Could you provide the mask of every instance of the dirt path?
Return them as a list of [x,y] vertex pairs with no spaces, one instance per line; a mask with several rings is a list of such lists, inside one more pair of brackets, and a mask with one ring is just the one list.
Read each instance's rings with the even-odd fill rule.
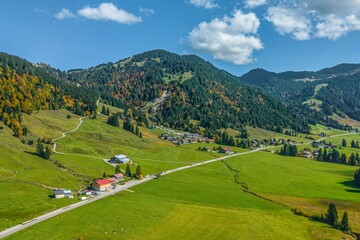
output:
[[56,151],[56,146],[57,148],[56,141],[66,137],[66,134],[76,132],[82,124],[85,117],[81,117],[80,119],[79,117],[79,123],[75,129],[65,132],[62,133],[62,136],[61,136],[57,138],[53,139],[53,145],[54,153],[61,154],[66,154],[64,153],[63,153]]

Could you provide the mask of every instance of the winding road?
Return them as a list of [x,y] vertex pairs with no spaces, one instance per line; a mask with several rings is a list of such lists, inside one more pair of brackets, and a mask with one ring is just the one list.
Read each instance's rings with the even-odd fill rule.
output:
[[[115,194],[121,191],[127,190],[130,188],[144,183],[157,178],[157,176],[153,175],[148,175],[140,180],[133,180],[129,181],[124,185],[119,186],[115,189],[105,192],[98,196],[79,202],[64,207],[37,217],[33,219],[0,232],[0,239],[1,239],[19,231],[41,222],[53,217],[93,202]],[[269,146],[267,147],[259,148],[245,152],[238,153],[232,154],[217,158],[201,162],[195,163],[162,172],[161,175],[165,175],[184,170],[220,161],[242,155],[254,153],[263,150],[277,147],[279,146]],[[54,150],[56,149],[56,145],[55,141],[61,139],[65,137],[67,133],[71,133],[77,131],[83,122],[83,117],[79,119],[80,123],[74,130],[68,131],[63,133],[61,137],[54,139]],[[326,140],[324,139],[330,138],[349,135],[357,134],[359,133],[346,133],[322,138],[316,141]],[[297,145],[304,145],[312,142],[308,142],[306,143],[302,143]],[[55,153],[62,154],[68,154],[55,151]]]

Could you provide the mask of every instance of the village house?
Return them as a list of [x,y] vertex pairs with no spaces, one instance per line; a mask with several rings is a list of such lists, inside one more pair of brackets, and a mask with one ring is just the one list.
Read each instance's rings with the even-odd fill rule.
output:
[[65,190],[67,189],[63,190],[59,189],[58,190],[54,190],[53,192],[54,196],[54,198],[58,199],[63,198],[73,198],[73,194],[71,190]]
[[318,142],[314,141],[313,143],[312,141],[312,145],[314,148],[318,148],[320,144]]
[[112,176],[112,177],[116,179],[118,181],[120,181],[124,179],[124,178],[123,174],[119,173],[117,173]]
[[219,150],[219,154],[220,153],[230,154],[232,151],[232,149],[231,148],[223,148]]
[[97,180],[93,183],[92,184],[92,188],[96,191],[106,191],[110,190],[111,186],[111,182],[107,179],[100,179],[102,180]]
[[130,160],[127,156],[123,155],[117,155],[113,157],[109,160],[110,163],[115,164],[124,164],[130,162]]
[[306,149],[303,149],[300,153],[301,156],[306,158],[313,159],[314,157],[314,156],[310,149],[308,148],[304,148]]
[[117,187],[118,180],[116,178],[112,177],[108,179],[110,182],[112,187],[115,188]]

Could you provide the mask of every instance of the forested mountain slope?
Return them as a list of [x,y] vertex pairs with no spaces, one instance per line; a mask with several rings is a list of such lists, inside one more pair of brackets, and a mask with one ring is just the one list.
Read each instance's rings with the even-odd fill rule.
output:
[[274,96],[283,101],[283,103],[295,109],[302,114],[307,116],[311,123],[319,122],[329,126],[342,127],[331,118],[334,113],[343,117],[350,117],[359,121],[360,117],[359,111],[360,107],[359,99],[360,95],[360,64],[341,64],[334,67],[325,69],[315,72],[291,72],[275,73],[260,69],[253,70],[245,74],[239,78],[243,83],[259,87]]
[[34,111],[39,110],[51,110],[55,109],[66,108],[80,115],[93,114],[96,108],[95,103],[98,96],[89,89],[82,87],[77,87],[69,82],[64,80],[65,73],[54,69],[46,65],[33,64],[21,58],[3,53],[0,53],[0,120],[13,130],[15,136],[20,137],[27,132],[26,126],[23,125],[23,114],[30,114]]
[[[224,128],[242,129],[246,125],[273,130],[285,128],[291,128],[298,131],[309,132],[306,119],[287,108],[282,103],[260,89],[248,86],[242,83],[234,76],[224,71],[217,69],[213,65],[194,55],[188,55],[182,56],[161,50],[154,50],[137,55],[115,63],[104,64],[84,70],[78,69],[67,72],[68,80],[84,86],[98,87],[103,99],[108,99],[111,104],[124,105],[137,111],[145,111],[152,120],[170,127],[191,130],[198,128],[192,124],[190,120],[198,120],[202,126],[212,131]],[[153,108],[151,103],[156,103],[162,97],[161,105]]]

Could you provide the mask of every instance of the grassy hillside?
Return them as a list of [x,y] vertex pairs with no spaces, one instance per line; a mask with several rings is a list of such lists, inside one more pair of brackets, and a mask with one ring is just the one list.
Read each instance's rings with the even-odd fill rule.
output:
[[[32,218],[38,215],[65,205],[69,204],[70,200],[65,200],[55,201],[47,196],[53,192],[45,186],[54,187],[58,187],[69,188],[73,190],[79,189],[82,185],[79,178],[72,175],[65,171],[61,171],[51,162],[38,157],[34,155],[35,147],[21,143],[20,140],[12,136],[12,131],[0,123],[4,127],[0,132],[0,157],[1,161],[0,172],[0,193],[1,197],[0,206],[0,230],[10,226]],[[65,130],[67,126],[62,126]]]
[[281,203],[293,207],[310,214],[319,216],[326,212],[329,202],[335,202],[340,208],[340,217],[345,209],[349,212],[350,222],[354,230],[360,232],[360,226],[359,222],[360,216],[360,199],[359,197],[360,191],[352,185],[353,175],[355,171],[356,167],[315,161],[302,158],[297,158],[281,156],[269,153],[259,153],[251,155],[246,155],[229,160],[227,160],[231,167],[239,171],[239,180],[247,185],[250,190]]
[[41,239],[51,236],[57,239],[162,239],[220,239],[225,237],[229,239],[340,239],[341,233],[320,223],[310,221],[305,218],[293,215],[289,209],[244,192],[239,184],[234,183],[233,174],[222,162],[212,164],[172,174],[158,180],[155,180],[134,188],[134,193],[122,193],[64,214],[29,228],[12,236],[11,239]]

